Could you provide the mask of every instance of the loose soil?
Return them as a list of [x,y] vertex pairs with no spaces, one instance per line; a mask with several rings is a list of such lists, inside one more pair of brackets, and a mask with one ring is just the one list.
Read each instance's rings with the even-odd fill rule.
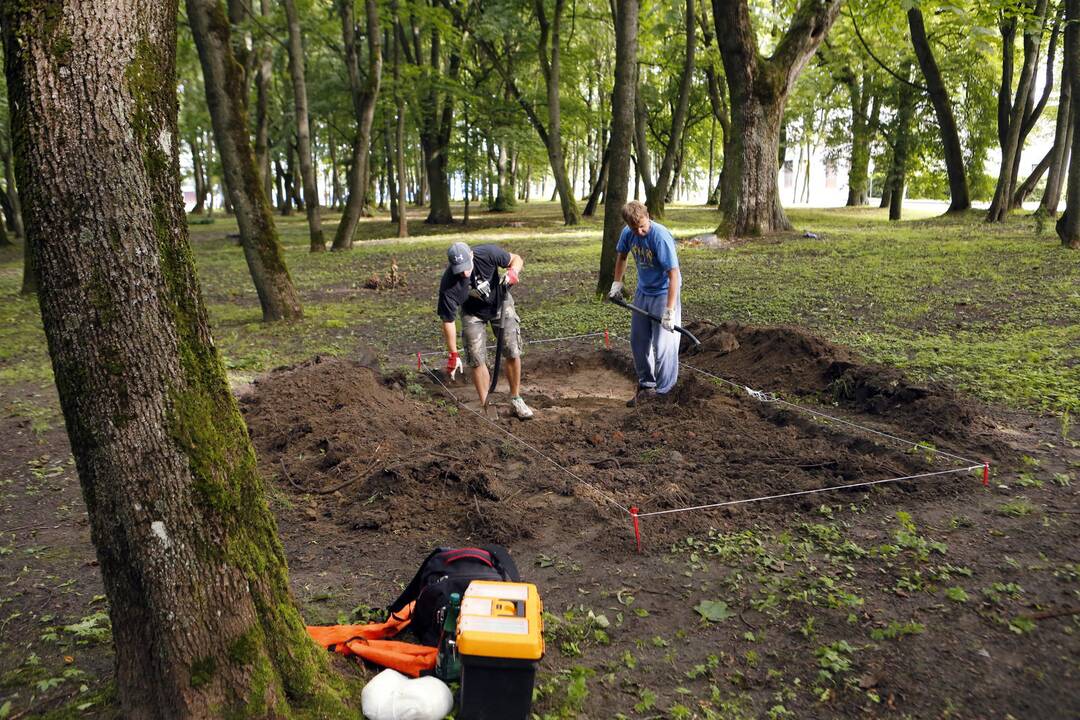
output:
[[[703,345],[683,350],[686,366],[674,393],[633,408],[625,406],[636,384],[629,354],[581,342],[557,348],[534,346],[525,353],[523,393],[537,413],[531,422],[514,419],[501,384],[487,410],[478,406],[470,383],[446,380],[437,362],[427,371],[381,370],[371,362],[322,358],[267,373],[238,396],[280,524],[298,600],[313,625],[364,617],[393,599],[432,546],[495,542],[509,547],[526,579],[537,583],[551,617],[539,711],[589,718],[632,717],[691,717],[838,716],[1067,718],[1078,715],[1078,524],[1074,489],[1053,487],[1048,478],[1075,466],[1080,456],[1046,419],[992,409],[940,386],[915,384],[895,369],[866,365],[849,351],[795,328],[699,323],[690,327]],[[56,478],[4,496],[9,552],[0,556],[0,568],[16,579],[5,595],[2,693],[10,693],[41,628],[41,607],[71,623],[91,611],[100,588],[74,474],[68,466]],[[628,507],[653,512],[931,472],[968,465],[929,448],[993,464],[995,487],[983,488],[978,471],[813,495],[642,518],[643,553],[637,554]],[[24,421],[6,416],[0,431],[20,439],[0,466],[6,477],[27,476],[27,461],[44,454],[60,467],[68,451],[59,429],[34,439]],[[1007,517],[1000,510],[1020,469],[1041,481],[1022,492],[1037,510]],[[752,395],[748,388],[885,433],[926,443],[921,449]],[[843,641],[851,666],[824,681],[822,648]],[[106,678],[108,645],[79,648],[79,667]],[[721,599],[731,608],[730,618],[710,624],[693,611],[700,601]],[[566,700],[565,684],[574,672],[589,674],[589,693],[576,708]],[[18,570],[36,546],[64,549],[53,564]],[[873,632],[910,621],[925,628],[906,637],[871,640]],[[38,708],[58,707],[73,698],[40,693]],[[919,528],[903,537],[896,511],[908,512]],[[945,600],[946,586],[967,586],[968,602]],[[40,501],[51,492],[68,513],[58,517]],[[981,590],[1022,580],[1022,591],[1001,590],[997,599]],[[73,578],[67,590],[57,590],[51,578]],[[1032,627],[1010,627],[1017,616],[1031,619]],[[28,694],[23,688],[14,707],[24,709]]]

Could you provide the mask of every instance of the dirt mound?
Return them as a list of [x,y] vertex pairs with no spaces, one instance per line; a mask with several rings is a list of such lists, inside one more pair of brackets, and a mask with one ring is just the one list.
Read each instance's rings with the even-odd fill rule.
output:
[[696,350],[684,348],[692,365],[763,391],[811,398],[825,404],[838,404],[845,409],[873,416],[906,429],[906,434],[955,442],[965,440],[980,423],[975,405],[943,385],[913,383],[898,369],[861,363],[851,351],[792,326],[752,326],[731,322],[720,324],[697,322],[687,326],[703,343]]
[[[241,402],[265,475],[274,478],[312,522],[329,521],[343,529],[420,542],[511,541],[535,535],[541,541],[572,535],[585,536],[599,548],[623,547],[629,527],[624,508],[637,506],[646,513],[950,468],[947,460],[773,403],[764,402],[686,370],[673,393],[633,409],[624,404],[636,387],[632,362],[626,353],[580,349],[531,351],[525,361],[522,392],[537,411],[535,420],[519,422],[509,411],[504,387],[496,391],[492,408],[479,408],[470,382],[448,383],[455,400],[432,376],[408,373],[383,376],[361,363],[346,360],[316,361],[270,373]],[[934,407],[949,409],[949,397],[906,382],[898,372],[858,365],[846,351],[798,330],[727,325],[695,326],[704,344],[687,362],[754,387],[814,399],[840,400],[846,418],[908,437],[923,423],[937,428]],[[778,511],[784,502],[648,518],[654,538],[673,538],[715,523],[718,514]],[[883,485],[876,493],[955,491],[969,480],[958,475],[953,482]],[[821,499],[812,496],[789,502],[813,508]]]

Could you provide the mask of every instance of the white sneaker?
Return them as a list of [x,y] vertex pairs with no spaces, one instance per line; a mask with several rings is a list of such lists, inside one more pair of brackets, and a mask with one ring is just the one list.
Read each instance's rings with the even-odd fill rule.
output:
[[510,403],[515,415],[520,419],[526,420],[532,418],[534,413],[520,396],[511,398]]

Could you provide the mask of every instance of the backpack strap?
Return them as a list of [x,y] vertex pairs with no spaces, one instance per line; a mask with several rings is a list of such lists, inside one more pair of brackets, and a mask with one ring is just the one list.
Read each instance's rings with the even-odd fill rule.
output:
[[396,600],[388,606],[388,611],[392,614],[398,613],[407,605],[417,599],[422,586],[424,570],[428,563],[437,555],[449,549],[447,548],[437,547],[423,560],[419,567],[415,576],[405,588]]
[[520,575],[517,566],[506,548],[500,545],[491,544],[483,546],[484,550],[489,553],[494,562],[494,566],[506,580],[514,582],[520,582]]
[[440,554],[440,559],[449,564],[462,560],[475,560],[483,563],[493,568],[496,568],[495,559],[492,553],[485,549],[473,547],[446,550]]

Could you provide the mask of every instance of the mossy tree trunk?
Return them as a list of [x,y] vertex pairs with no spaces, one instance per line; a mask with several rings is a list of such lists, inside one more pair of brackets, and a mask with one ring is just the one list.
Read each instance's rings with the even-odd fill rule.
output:
[[352,161],[347,178],[348,198],[332,244],[332,251],[351,249],[357,224],[368,203],[370,168],[370,148],[376,101],[380,90],[383,60],[382,53],[382,37],[376,0],[364,0],[367,27],[368,61],[366,77],[361,78],[353,8],[353,0],[338,0],[338,7],[342,25],[342,34],[355,122],[356,126],[352,143]]
[[841,2],[837,0],[801,0],[786,31],[779,39],[771,56],[761,55],[747,0],[712,0],[714,24],[731,98],[732,126],[731,141],[725,149],[724,180],[721,202],[723,222],[716,232],[736,236],[759,235],[792,228],[781,206],[778,191],[778,162],[781,126],[786,99],[796,79],[824,39],[839,13]]
[[187,15],[202,66],[207,102],[229,199],[236,217],[246,260],[260,300],[264,321],[293,320],[302,317],[301,303],[285,263],[284,256],[273,221],[270,207],[257,167],[249,135],[247,113],[241,100],[245,89],[243,68],[233,55],[230,23],[220,0],[186,0]]
[[[1080,251],[1080,132],[1075,132],[1074,126],[1066,194],[1066,207],[1056,224],[1056,230],[1063,246]],[[1066,76],[1071,84],[1071,121],[1074,125],[1080,121],[1080,0],[1066,0],[1065,51]]]
[[116,681],[123,717],[133,720],[226,717],[288,717],[301,706],[323,718],[347,712],[332,682],[325,653],[310,641],[289,591],[286,561],[256,467],[255,456],[210,333],[189,245],[179,180],[175,58],[177,3],[151,0],[58,4],[45,0],[0,4],[19,182],[24,191],[29,233],[42,279],[39,301],[54,374],[108,600],[115,648]]
[[616,51],[614,85],[612,99],[612,115],[611,134],[608,147],[609,165],[604,207],[604,225],[597,293],[602,295],[607,293],[613,281],[617,254],[616,249],[619,237],[625,224],[622,218],[622,209],[627,200],[630,171],[630,158],[635,119],[636,71],[638,48],[638,25],[640,10],[639,0],[624,0],[618,4],[612,3],[611,8],[614,16]]
[[325,242],[321,222],[321,210],[319,202],[316,172],[312,156],[312,147],[308,107],[304,53],[299,20],[296,8],[295,0],[283,0],[288,28],[288,44],[289,70],[292,83],[297,132],[297,145],[306,211],[309,229],[309,252],[325,252]]

